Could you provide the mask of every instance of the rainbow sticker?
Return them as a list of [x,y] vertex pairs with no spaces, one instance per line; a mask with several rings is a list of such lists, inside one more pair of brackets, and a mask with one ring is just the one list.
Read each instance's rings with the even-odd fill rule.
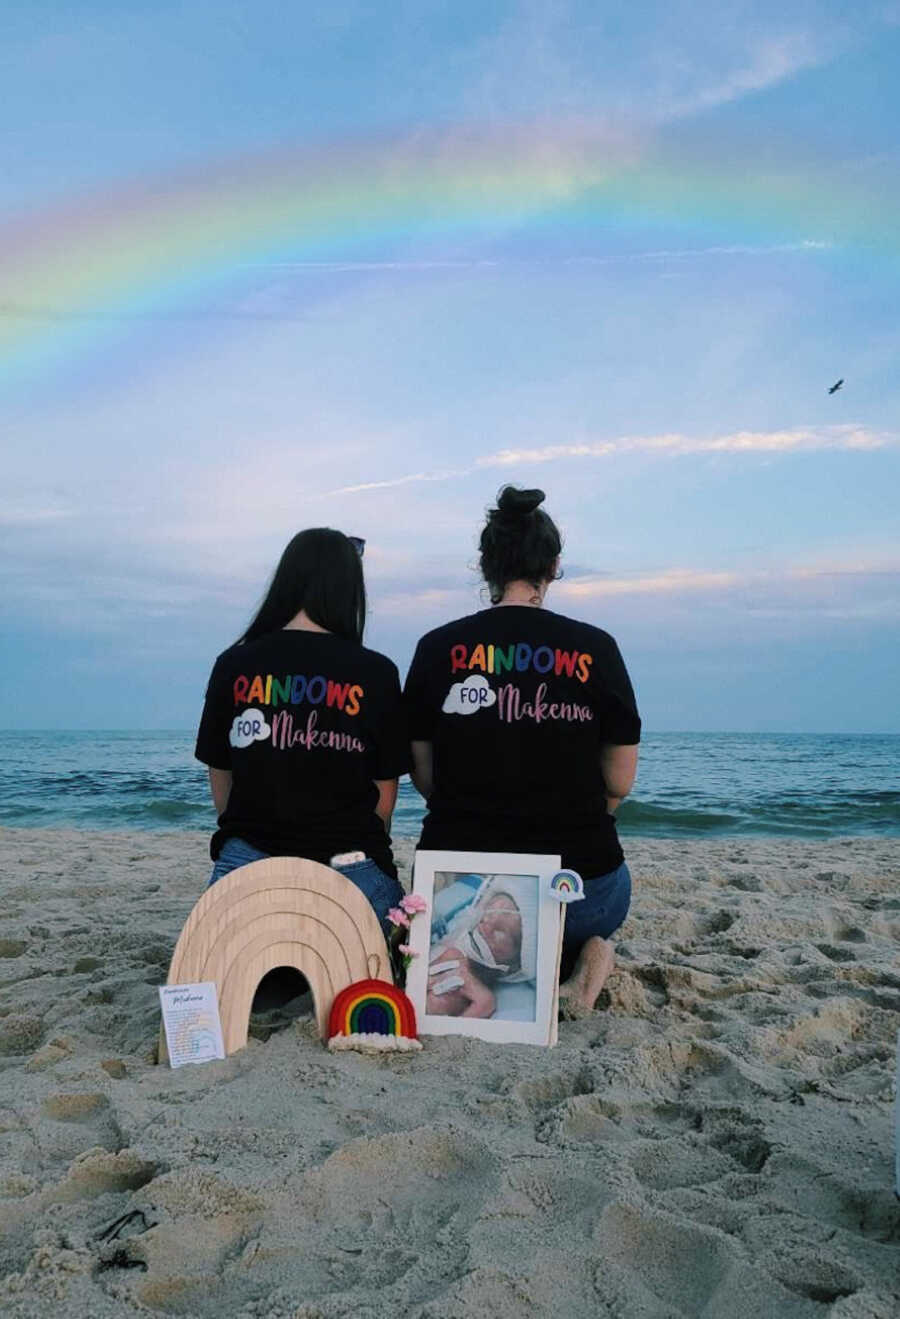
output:
[[414,1008],[406,994],[394,985],[374,978],[353,983],[336,995],[329,1018],[329,1050],[356,1049],[363,1051],[408,1051],[420,1049]]
[[561,870],[554,875],[550,882],[549,889],[550,895],[561,903],[569,903],[580,900],[585,897],[583,880],[577,872],[570,870]]

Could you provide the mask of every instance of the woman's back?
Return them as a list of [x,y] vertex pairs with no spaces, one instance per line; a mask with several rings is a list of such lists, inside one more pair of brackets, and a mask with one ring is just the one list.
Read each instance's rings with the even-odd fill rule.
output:
[[210,845],[215,867],[211,881],[258,855],[296,855],[323,862],[343,853],[363,853],[384,875],[395,876],[387,828],[396,793],[396,781],[408,764],[397,668],[389,659],[361,645],[367,607],[361,561],[364,543],[327,527],[300,531],[285,548],[263,601],[242,640],[219,656],[210,677],[195,755],[209,766],[211,786],[219,815],[219,828]]
[[479,612],[436,629],[421,639],[405,686],[411,739],[432,744],[434,785],[421,842],[421,847],[562,853],[564,863],[586,875],[603,874],[621,864],[622,857],[600,767],[601,746],[636,744],[641,732],[633,691],[614,639],[601,629],[531,605],[508,605]]
[[479,541],[481,571],[494,607],[432,631],[419,643],[407,681],[406,694],[412,741],[413,781],[429,802],[419,846],[430,849],[557,854],[585,880],[584,900],[568,913],[563,936],[560,995],[570,1011],[591,1010],[614,962],[608,940],[626,918],[632,889],[610,809],[632,789],[641,727],[631,685],[614,639],[598,628],[542,609],[547,589],[560,575],[562,539],[555,523],[542,508],[544,492],[505,486],[487,516]]

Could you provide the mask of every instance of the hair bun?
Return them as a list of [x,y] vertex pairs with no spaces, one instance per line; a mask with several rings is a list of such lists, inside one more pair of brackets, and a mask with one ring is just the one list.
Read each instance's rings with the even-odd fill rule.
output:
[[521,490],[507,484],[500,492],[497,506],[499,512],[508,516],[524,517],[535,511],[543,502],[546,496],[541,489]]

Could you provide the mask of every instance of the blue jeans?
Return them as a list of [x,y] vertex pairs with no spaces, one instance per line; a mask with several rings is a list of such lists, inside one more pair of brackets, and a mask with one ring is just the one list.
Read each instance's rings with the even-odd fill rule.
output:
[[566,980],[571,973],[583,945],[592,935],[607,939],[623,924],[629,910],[631,895],[631,878],[627,865],[624,861],[617,869],[603,876],[585,881],[585,899],[567,905],[564,932],[560,980]]
[[[386,918],[388,910],[398,904],[403,895],[403,890],[398,881],[385,874],[372,860],[367,858],[363,861],[333,867],[354,883],[368,900],[387,934]],[[266,859],[271,855],[256,848],[240,838],[233,837],[226,840],[214,865],[208,885],[210,887],[233,870],[257,860]]]

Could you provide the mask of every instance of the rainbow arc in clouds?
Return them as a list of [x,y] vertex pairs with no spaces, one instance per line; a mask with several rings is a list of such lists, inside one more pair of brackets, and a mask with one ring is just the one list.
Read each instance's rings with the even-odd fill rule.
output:
[[395,253],[404,243],[428,244],[513,233],[563,237],[637,227],[643,232],[680,232],[698,243],[738,237],[743,241],[797,241],[816,239],[863,247],[880,257],[900,255],[900,184],[847,188],[827,163],[755,166],[738,152],[732,159],[646,150],[579,128],[539,125],[492,133],[462,128],[401,140],[333,143],[314,151],[283,151],[201,168],[16,218],[0,226],[0,378],[39,375],[124,333],[121,320],[174,311],[209,291],[240,288],[259,276],[258,266],[281,261],[322,262]]

